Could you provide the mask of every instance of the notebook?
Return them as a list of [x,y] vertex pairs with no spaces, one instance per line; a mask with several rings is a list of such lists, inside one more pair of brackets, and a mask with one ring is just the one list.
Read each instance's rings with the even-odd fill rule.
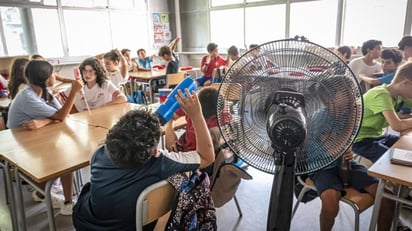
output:
[[401,149],[397,148],[392,148],[390,152],[391,152],[391,163],[395,164],[399,164],[403,165],[412,166],[412,151],[410,150]]

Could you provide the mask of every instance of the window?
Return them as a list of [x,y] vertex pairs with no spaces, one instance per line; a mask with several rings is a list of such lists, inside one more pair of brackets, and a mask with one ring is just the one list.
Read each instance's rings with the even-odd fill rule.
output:
[[148,26],[146,14],[142,13],[137,13],[134,11],[124,12],[126,11],[111,11],[111,26],[112,30],[113,44],[114,48],[122,49],[127,48],[132,51],[132,56],[137,56],[136,50],[142,47],[146,48],[149,47],[148,38],[149,38],[148,31]]
[[392,0],[365,0],[361,1],[357,0],[346,0],[346,12],[344,24],[343,44],[348,45],[361,46],[362,43],[370,39],[374,39],[381,40],[384,47],[396,46],[403,34],[407,5],[407,0],[397,0],[395,5]]
[[61,0],[62,7],[63,6],[68,6],[85,7],[92,7],[93,5],[93,0]]
[[281,5],[276,5],[256,7],[252,7],[246,8],[245,15],[246,22],[245,33],[245,41],[247,45],[254,44],[259,44],[279,39],[285,38],[285,15],[286,9],[285,4],[279,4]]
[[121,7],[122,8],[133,8],[133,0],[110,0],[109,3],[110,7],[114,7],[117,8]]
[[243,13],[243,9],[233,9],[229,10],[223,10],[213,11],[210,13],[211,33],[211,41],[218,44],[221,52],[222,52],[222,48],[228,48],[233,45],[237,46],[239,48],[244,47],[244,37],[243,30],[244,32]]
[[64,55],[58,17],[57,10],[43,9],[32,9],[33,25],[37,46],[37,53],[38,53],[45,57],[63,57]]
[[335,46],[336,34],[337,10],[337,0],[323,0],[319,1],[315,1],[294,3],[291,4],[290,23],[290,37],[294,37],[296,35],[300,36],[304,36],[310,41],[318,44],[325,47],[331,47]]
[[8,54],[6,54],[11,56],[16,55],[24,55],[28,53],[28,50],[26,38],[24,34],[23,25],[21,18],[21,13],[22,9],[15,7],[0,7],[1,16],[4,32]]
[[110,29],[108,13],[105,11],[91,11],[69,10],[64,10],[64,17],[65,17],[69,56],[73,56],[94,55],[106,52],[112,49]]
[[245,1],[241,0],[211,0],[211,5],[212,7],[221,6],[235,4],[243,3]]

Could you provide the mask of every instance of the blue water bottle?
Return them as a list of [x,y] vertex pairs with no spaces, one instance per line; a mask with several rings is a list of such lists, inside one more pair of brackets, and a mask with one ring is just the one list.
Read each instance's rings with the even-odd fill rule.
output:
[[180,107],[175,97],[179,89],[186,95],[184,90],[185,88],[189,89],[190,92],[195,91],[197,88],[196,84],[193,79],[189,78],[186,78],[180,82],[167,97],[164,103],[162,103],[156,111],[156,115],[157,113],[159,117],[159,120],[162,126],[166,124],[173,116],[176,110],[178,110]]

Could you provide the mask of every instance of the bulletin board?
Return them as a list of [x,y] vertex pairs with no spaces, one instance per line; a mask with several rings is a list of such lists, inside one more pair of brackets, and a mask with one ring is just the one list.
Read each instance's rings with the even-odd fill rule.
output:
[[169,20],[169,14],[165,13],[153,13],[153,43],[155,48],[158,48],[166,44],[169,44],[171,40],[171,36]]

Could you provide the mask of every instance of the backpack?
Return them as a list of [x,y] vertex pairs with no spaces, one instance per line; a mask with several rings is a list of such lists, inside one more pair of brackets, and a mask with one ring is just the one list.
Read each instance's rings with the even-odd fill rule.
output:
[[197,170],[192,172],[190,178],[183,173],[177,174],[170,177],[166,180],[177,190],[178,193],[176,202],[166,226],[166,231],[172,231],[177,230],[182,231],[203,230],[212,231],[217,230],[217,224],[216,213],[211,195],[209,190],[210,182],[208,175]]

